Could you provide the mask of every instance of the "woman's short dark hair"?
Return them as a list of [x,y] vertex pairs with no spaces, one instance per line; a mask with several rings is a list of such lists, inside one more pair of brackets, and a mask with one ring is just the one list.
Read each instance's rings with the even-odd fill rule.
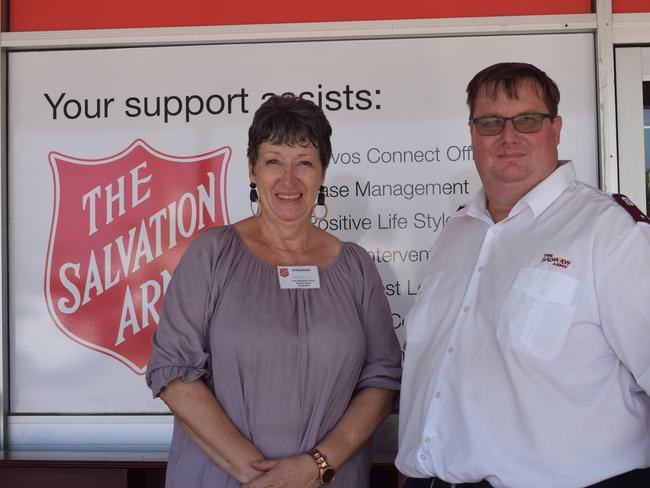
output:
[[325,171],[329,163],[332,149],[330,139],[332,132],[331,126],[320,107],[311,101],[291,95],[272,95],[256,111],[248,133],[248,141],[247,156],[251,165],[255,165],[258,155],[258,150],[261,143],[268,142],[275,144],[300,145],[304,146],[310,143],[318,149],[322,169]]
[[467,86],[467,102],[470,112],[470,119],[473,118],[476,101],[480,90],[484,90],[488,97],[496,100],[499,90],[503,90],[508,98],[518,99],[517,90],[522,84],[527,82],[532,84],[540,97],[545,103],[549,114],[555,117],[557,115],[560,96],[559,90],[555,82],[543,71],[533,65],[527,63],[507,62],[492,65],[477,73]]

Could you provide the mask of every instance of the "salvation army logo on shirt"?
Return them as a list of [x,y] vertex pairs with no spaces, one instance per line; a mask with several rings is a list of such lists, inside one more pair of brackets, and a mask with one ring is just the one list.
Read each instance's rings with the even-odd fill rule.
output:
[[121,153],[95,161],[51,152],[49,157],[54,183],[54,208],[48,248],[45,281],[45,296],[50,314],[57,327],[74,341],[119,360],[137,374],[143,374],[151,352],[151,338],[160,317],[162,298],[179,259],[194,236],[203,229],[229,223],[226,196],[226,173],[232,150],[227,146],[202,155],[177,157],[161,153],[141,140],[136,140]]

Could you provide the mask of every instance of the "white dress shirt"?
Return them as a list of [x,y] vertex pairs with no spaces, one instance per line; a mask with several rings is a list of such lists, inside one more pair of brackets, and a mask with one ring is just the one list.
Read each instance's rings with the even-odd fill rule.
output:
[[610,196],[575,180],[573,164],[566,162],[520,200],[505,219],[495,225],[487,211],[483,190],[451,219],[435,243],[421,289],[406,319],[406,350],[400,403],[398,469],[408,476],[422,478],[436,476],[454,484],[485,479],[498,488],[577,488],[650,464],[650,302],[650,224],[636,222],[627,211]]

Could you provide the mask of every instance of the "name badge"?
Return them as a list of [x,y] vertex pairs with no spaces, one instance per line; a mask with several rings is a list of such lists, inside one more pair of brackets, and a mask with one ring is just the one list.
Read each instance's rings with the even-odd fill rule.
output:
[[281,289],[316,289],[320,288],[320,284],[318,270],[317,266],[277,266],[279,283]]

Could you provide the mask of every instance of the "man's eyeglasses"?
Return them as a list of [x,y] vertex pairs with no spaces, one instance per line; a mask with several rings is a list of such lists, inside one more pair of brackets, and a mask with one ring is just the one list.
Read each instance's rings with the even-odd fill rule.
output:
[[542,129],[544,119],[548,118],[552,121],[556,116],[540,113],[528,113],[512,117],[490,116],[478,117],[471,119],[478,133],[483,136],[492,136],[500,134],[503,130],[507,121],[511,120],[516,130],[521,133],[534,133],[538,132]]

